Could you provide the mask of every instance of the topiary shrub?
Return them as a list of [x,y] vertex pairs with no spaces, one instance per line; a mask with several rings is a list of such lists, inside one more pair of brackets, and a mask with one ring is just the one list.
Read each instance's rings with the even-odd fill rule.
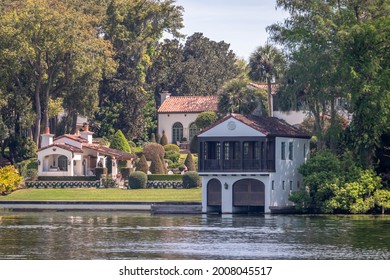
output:
[[162,145],[155,143],[149,143],[144,146],[143,152],[145,156],[146,160],[151,161],[153,157],[154,154],[158,155],[159,157],[163,157],[165,153],[165,151]]
[[193,171],[189,171],[184,174],[183,175],[183,180],[182,178],[184,188],[195,188],[200,186],[200,177],[197,172]]
[[150,142],[155,143],[157,143],[155,133],[152,133],[151,135]]
[[139,189],[146,188],[147,182],[147,176],[144,172],[140,171],[136,171],[131,173],[128,179],[128,188],[131,189]]
[[160,143],[163,147],[164,146],[168,144],[168,140],[166,134],[165,136],[165,131],[163,131],[162,138],[161,136]]
[[191,153],[189,152],[187,155],[186,160],[185,158],[184,164],[187,168],[187,171],[196,171],[196,169],[193,158]]
[[131,153],[131,149],[129,144],[127,140],[121,130],[118,130],[114,135],[111,140],[110,148]]
[[107,168],[103,167],[97,167],[95,168],[95,172],[96,178],[99,180],[100,179],[102,175],[107,175],[107,170],[108,172]]
[[180,148],[175,144],[168,144],[164,146],[165,153],[166,152],[173,151],[177,153],[180,153]]
[[146,159],[144,155],[142,155],[136,165],[136,171],[141,171],[145,173],[146,174],[148,173],[149,169],[149,167]]
[[150,172],[153,174],[165,174],[164,167],[160,157],[159,158],[158,154],[152,154],[152,156],[150,168]]

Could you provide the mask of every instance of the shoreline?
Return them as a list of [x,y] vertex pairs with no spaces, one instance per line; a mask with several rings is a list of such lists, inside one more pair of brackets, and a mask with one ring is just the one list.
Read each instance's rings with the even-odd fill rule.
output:
[[66,211],[82,210],[91,211],[147,211],[155,214],[159,213],[174,214],[201,214],[201,202],[153,202],[147,201],[143,202],[133,201],[22,201],[18,201],[0,201],[0,210],[25,211],[41,211],[45,210]]

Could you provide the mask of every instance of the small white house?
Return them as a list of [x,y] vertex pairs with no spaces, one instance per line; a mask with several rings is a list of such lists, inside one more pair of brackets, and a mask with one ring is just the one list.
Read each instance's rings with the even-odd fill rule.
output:
[[118,173],[117,164],[118,160],[127,161],[127,167],[132,167],[132,162],[136,157],[135,155],[106,147],[94,141],[92,136],[93,132],[89,131],[88,125],[85,123],[83,130],[77,134],[67,134],[54,138],[48,127],[43,135],[42,133],[41,147],[38,151],[38,176],[88,176],[95,175],[95,167],[106,167],[106,160],[109,155],[112,159],[112,175],[115,179]]
[[302,178],[297,169],[309,158],[309,143],[310,137],[295,127],[288,124],[284,121],[274,117],[245,116],[238,114],[230,114],[202,132],[198,135],[199,145],[199,174],[202,178],[202,212],[236,213],[252,211],[269,213],[286,210],[294,205],[288,199],[291,192],[303,188]]
[[161,92],[161,105],[158,110],[158,133],[162,136],[164,132],[166,134],[169,143],[177,144],[185,137],[189,143],[195,135],[199,132],[199,130],[194,123],[200,112],[211,111],[217,112],[218,108],[218,96],[170,96],[170,92]]

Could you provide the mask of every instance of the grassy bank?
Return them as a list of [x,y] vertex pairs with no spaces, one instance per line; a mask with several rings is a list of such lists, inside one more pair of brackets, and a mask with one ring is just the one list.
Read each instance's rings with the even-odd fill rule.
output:
[[144,189],[128,190],[118,189],[114,189],[24,189],[16,191],[6,196],[0,196],[0,201],[8,201],[17,200],[22,201],[31,200],[38,201],[42,200],[59,201],[151,201],[155,202],[174,201],[188,201],[201,202],[201,189]]

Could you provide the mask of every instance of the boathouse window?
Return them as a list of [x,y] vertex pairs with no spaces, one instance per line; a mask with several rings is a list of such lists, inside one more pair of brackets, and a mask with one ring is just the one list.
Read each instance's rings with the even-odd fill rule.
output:
[[297,189],[300,189],[300,181],[298,179],[297,184]]
[[285,181],[282,181],[282,190],[285,190]]
[[285,148],[286,144],[287,143],[283,142],[281,144],[281,160],[285,160],[286,158],[285,154],[286,150],[285,152],[286,146]]
[[304,144],[303,147],[303,156],[305,160],[306,158],[306,144]]
[[271,185],[271,189],[274,190],[274,180],[272,180]]
[[289,142],[289,160],[293,160],[293,142]]
[[290,190],[293,190],[293,181],[290,181]]

